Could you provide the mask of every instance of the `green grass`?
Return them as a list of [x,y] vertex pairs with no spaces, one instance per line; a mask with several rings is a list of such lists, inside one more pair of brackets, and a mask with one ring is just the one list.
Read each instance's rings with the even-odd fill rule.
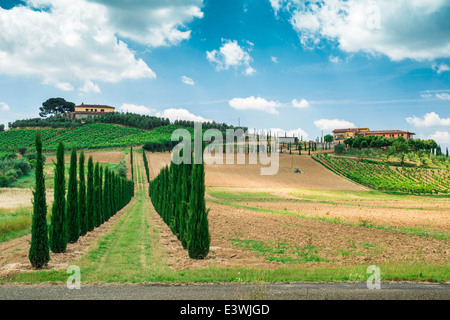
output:
[[0,209],[0,243],[6,241],[28,234],[31,230],[32,212],[34,208],[20,208],[16,209]]
[[259,256],[263,256],[266,260],[280,262],[284,264],[301,264],[309,262],[328,262],[328,260],[320,258],[318,254],[319,253],[319,249],[313,246],[306,246],[302,247],[293,245],[288,243],[278,242],[273,241],[266,243],[260,241],[248,239],[229,239],[235,246],[255,252]]

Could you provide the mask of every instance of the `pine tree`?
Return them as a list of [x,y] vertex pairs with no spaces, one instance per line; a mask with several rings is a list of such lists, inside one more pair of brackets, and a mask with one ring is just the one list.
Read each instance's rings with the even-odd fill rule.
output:
[[64,147],[61,141],[57,149],[57,160],[55,168],[54,181],[54,200],[52,208],[51,225],[50,223],[49,237],[50,249],[55,253],[62,253],[66,251],[67,243],[68,240],[65,195],[65,177],[64,172],[65,168],[64,159]]
[[89,157],[88,163],[87,184],[87,215],[88,227],[88,231],[90,231],[94,230],[95,225],[94,214],[94,167],[92,157]]
[[33,204],[33,214],[31,232],[31,243],[29,251],[29,261],[34,268],[41,268],[47,265],[50,260],[49,251],[48,231],[46,215],[47,217],[47,211],[45,187],[45,180],[43,170],[42,144],[40,136],[40,133],[37,133],[36,138],[36,153],[37,155],[35,171],[36,185],[33,194],[34,199]]
[[189,200],[189,216],[187,228],[187,246],[189,257],[193,259],[203,259],[208,255],[210,244],[210,237],[207,216],[208,212],[206,210],[204,196],[205,198],[204,164],[194,164],[192,171],[191,194]]
[[69,179],[67,197],[67,211],[66,211],[68,223],[68,242],[73,243],[77,242],[80,235],[80,221],[78,209],[77,170],[77,159],[76,148],[72,149],[69,174]]
[[79,201],[78,208],[79,212],[80,228],[80,236],[84,236],[88,230],[88,223],[86,207],[86,183],[85,178],[84,165],[85,159],[84,152],[82,151],[79,158],[79,197]]

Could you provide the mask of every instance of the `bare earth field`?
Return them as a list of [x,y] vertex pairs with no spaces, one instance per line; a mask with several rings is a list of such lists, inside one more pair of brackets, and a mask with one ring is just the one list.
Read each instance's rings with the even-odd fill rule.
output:
[[[291,171],[292,156],[280,154],[280,170],[276,176],[261,176],[258,165],[206,165],[207,206],[210,210],[208,218],[210,227],[211,241],[210,253],[205,260],[192,260],[168,227],[154,210],[149,198],[145,197],[146,191],[109,221],[74,244],[69,246],[66,254],[52,255],[48,270],[64,270],[68,264],[86,258],[86,253],[99,248],[99,241],[109,234],[121,234],[120,230],[131,230],[137,228],[151,236],[156,234],[157,242],[149,246],[162,253],[167,267],[174,271],[208,268],[262,268],[270,270],[287,267],[315,268],[320,267],[346,267],[362,265],[416,265],[449,266],[450,247],[449,240],[366,227],[364,225],[389,226],[404,228],[418,228],[448,234],[450,229],[450,202],[447,198],[405,197],[374,193],[333,173],[306,156],[295,156],[295,166],[304,172],[298,175]],[[0,244],[0,278],[19,272],[32,271],[28,261],[29,235]],[[147,153],[150,169],[150,175],[153,179],[162,167],[170,162],[169,153]],[[118,163],[124,154],[119,151],[92,153],[95,161]],[[142,153],[134,152],[135,164],[139,171],[137,187],[141,189],[149,187],[143,178]],[[122,239],[128,241],[136,241],[135,245],[143,248],[149,245],[144,239]],[[145,232],[142,225],[133,225],[132,220],[141,221],[146,220],[151,227]],[[141,268],[152,271],[143,255]],[[107,247],[116,245],[123,240],[113,238]],[[334,222],[321,221],[313,218],[326,218]]]

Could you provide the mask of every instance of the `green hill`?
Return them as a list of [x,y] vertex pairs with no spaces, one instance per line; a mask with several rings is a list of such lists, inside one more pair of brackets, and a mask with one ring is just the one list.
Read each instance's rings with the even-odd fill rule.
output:
[[[141,129],[112,124],[102,123],[92,123],[73,128],[31,128],[11,129],[6,131],[0,132],[0,153],[17,152],[19,148],[24,147],[31,151],[34,150],[34,145],[36,132],[41,132],[41,136],[43,143],[43,151],[55,151],[59,142],[63,142],[66,149],[70,149],[74,147],[78,149],[97,149],[102,148],[125,147],[131,145],[138,145],[148,143],[154,143],[164,145],[170,144],[172,131],[182,127],[172,125],[162,126],[150,131]],[[192,131],[189,127],[187,130]]]

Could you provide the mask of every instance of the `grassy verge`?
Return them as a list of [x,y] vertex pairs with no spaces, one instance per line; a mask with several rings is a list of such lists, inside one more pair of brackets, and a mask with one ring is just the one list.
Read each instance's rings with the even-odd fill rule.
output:
[[28,234],[31,230],[32,214],[34,208],[20,208],[16,209],[0,209],[0,243],[6,241]]

